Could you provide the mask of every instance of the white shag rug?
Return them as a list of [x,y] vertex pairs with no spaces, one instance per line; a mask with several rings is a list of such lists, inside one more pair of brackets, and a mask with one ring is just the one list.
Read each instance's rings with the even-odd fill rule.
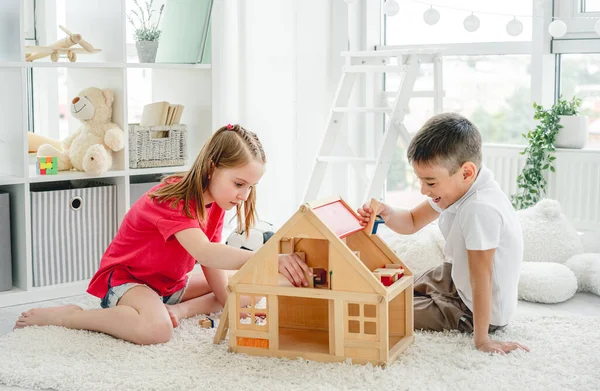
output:
[[398,361],[385,368],[337,363],[330,363],[257,357],[228,353],[226,343],[212,344],[215,329],[201,329],[194,319],[183,320],[169,343],[155,346],[137,346],[102,334],[54,327],[32,327],[16,331],[0,337],[0,384],[32,388],[64,390],[265,390],[451,390],[455,389],[506,390],[526,389],[531,390],[585,390],[600,389],[600,340],[598,336],[600,317],[567,317],[534,315],[518,317],[507,329],[497,335],[497,339],[518,341],[531,347],[530,354],[520,351],[503,356],[484,354],[473,349],[471,337],[457,333],[416,333],[415,341]]

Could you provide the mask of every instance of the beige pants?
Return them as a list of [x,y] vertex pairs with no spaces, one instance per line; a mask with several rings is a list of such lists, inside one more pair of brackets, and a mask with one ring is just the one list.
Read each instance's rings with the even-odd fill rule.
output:
[[[433,331],[456,330],[467,333],[473,333],[473,314],[459,296],[451,276],[452,263],[445,263],[429,270],[420,275],[415,277],[414,288],[414,326],[416,330],[429,330]],[[504,327],[490,325],[489,332],[494,332]]]

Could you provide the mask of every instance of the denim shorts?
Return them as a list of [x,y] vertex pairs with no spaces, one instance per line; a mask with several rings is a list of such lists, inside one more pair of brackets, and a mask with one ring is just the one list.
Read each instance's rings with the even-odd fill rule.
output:
[[[118,302],[127,291],[134,287],[139,286],[147,286],[139,283],[127,283],[112,287],[109,282],[109,288],[106,294],[102,300],[100,304],[102,308],[111,308],[116,306]],[[166,304],[172,305],[180,303],[185,293],[189,280],[188,278],[184,287],[183,288],[168,296],[160,296],[161,300]]]

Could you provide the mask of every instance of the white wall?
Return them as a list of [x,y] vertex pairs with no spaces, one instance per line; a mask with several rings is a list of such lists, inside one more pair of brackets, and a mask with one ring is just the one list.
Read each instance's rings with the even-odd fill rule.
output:
[[216,0],[213,22],[221,19],[222,23],[213,23],[214,111],[214,127],[237,122],[258,134],[267,154],[267,171],[258,188],[258,210],[261,218],[279,225],[284,223],[299,207],[324,130],[327,115],[341,67],[339,53],[347,47],[347,12],[344,0]]

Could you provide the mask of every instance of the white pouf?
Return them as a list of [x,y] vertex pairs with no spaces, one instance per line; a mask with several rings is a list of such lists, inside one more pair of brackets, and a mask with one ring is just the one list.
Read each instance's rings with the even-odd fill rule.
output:
[[576,292],[578,288],[577,278],[571,269],[562,264],[547,262],[523,262],[518,289],[518,299],[528,301],[542,303],[557,303],[565,301],[571,298]]
[[594,231],[587,231],[580,234],[580,238],[582,243],[584,252],[587,253],[600,253],[600,232]]
[[583,246],[580,238],[573,226],[561,211],[561,207],[558,201],[547,199],[543,199],[534,206],[517,212],[522,227],[524,243],[524,262],[553,262],[564,263],[572,256],[583,253]]
[[572,270],[576,277],[578,282],[578,292],[589,292],[600,296],[600,253],[587,253],[573,256],[564,264]]

